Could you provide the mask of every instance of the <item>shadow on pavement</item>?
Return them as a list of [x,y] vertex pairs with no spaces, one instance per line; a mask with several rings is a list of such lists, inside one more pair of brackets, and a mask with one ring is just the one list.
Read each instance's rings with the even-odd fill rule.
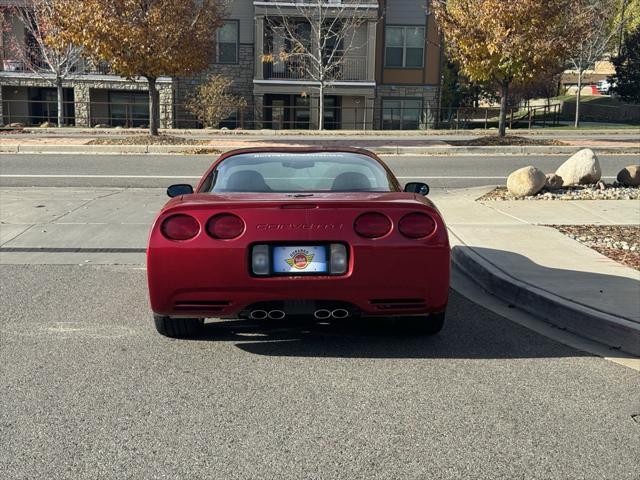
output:
[[445,358],[500,359],[588,356],[588,354],[567,347],[521,327],[473,303],[452,290],[444,329],[436,336],[419,336],[405,332],[398,326],[387,321],[372,319],[335,320],[330,323],[321,323],[314,321],[285,321],[262,323],[251,321],[216,321],[206,324],[204,333],[193,340],[200,341],[228,341],[237,342],[237,347],[249,353],[274,356],[293,357],[366,358]]

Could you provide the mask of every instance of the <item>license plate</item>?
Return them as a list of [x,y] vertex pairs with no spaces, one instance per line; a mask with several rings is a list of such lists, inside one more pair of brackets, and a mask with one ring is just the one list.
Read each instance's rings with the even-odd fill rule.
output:
[[325,246],[319,246],[275,246],[273,250],[273,271],[276,273],[290,273],[294,274],[307,273],[328,273],[327,256],[327,250]]

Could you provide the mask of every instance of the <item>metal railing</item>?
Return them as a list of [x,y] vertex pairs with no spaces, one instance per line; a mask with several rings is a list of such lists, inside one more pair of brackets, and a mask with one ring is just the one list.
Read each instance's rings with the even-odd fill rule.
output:
[[[21,73],[30,73],[35,71],[41,73],[47,73],[51,72],[51,68],[43,59],[35,58],[27,62],[15,59],[4,59],[1,66],[1,71]],[[89,75],[93,74],[100,75],[115,75],[109,66],[106,62],[95,63],[84,61],[76,63],[71,70],[71,73],[75,75]]]
[[[323,4],[331,5],[332,4],[338,5],[345,4],[378,4],[377,0],[366,1],[360,0],[323,0]],[[318,0],[254,0],[254,4],[256,1],[261,2],[279,4],[290,4],[292,3],[297,4],[316,4]]]
[[[435,108],[427,106],[419,108],[366,107],[362,105],[345,107],[326,103],[324,121],[326,129],[361,130],[418,130],[441,129],[457,130],[474,129],[490,129],[498,126],[499,109],[490,107],[486,108],[455,107],[451,108]],[[139,100],[135,102],[63,102],[63,123],[68,126],[90,127],[101,126],[108,127],[143,128],[149,125],[148,103]],[[308,104],[296,106],[270,105],[248,105],[221,123],[219,127],[249,129],[317,129],[317,109],[311,109]],[[3,100],[1,123],[5,125],[20,124],[27,126],[38,126],[46,122],[57,124],[57,100]],[[510,129],[558,126],[561,114],[559,104],[527,108],[509,108],[507,116],[507,124]],[[161,126],[165,128],[203,128],[202,124],[194,117],[183,103],[161,103],[160,108]]]
[[[303,58],[292,58],[287,60],[264,63],[263,70],[264,79],[275,80],[273,79],[292,80],[310,80],[309,72],[313,71],[314,67],[309,59]],[[349,56],[343,58],[328,74],[337,81],[363,81],[367,80],[367,58],[364,56]]]

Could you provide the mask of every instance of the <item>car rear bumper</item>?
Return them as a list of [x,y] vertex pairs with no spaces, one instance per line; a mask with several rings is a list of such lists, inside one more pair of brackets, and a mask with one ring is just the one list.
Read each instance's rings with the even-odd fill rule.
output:
[[421,245],[400,247],[379,245],[351,247],[349,272],[343,276],[286,276],[259,278],[250,276],[248,250],[245,246],[191,250],[179,248],[148,248],[148,274],[151,308],[156,314],[172,316],[234,318],[245,316],[257,305],[276,305],[278,309],[291,309],[288,313],[301,313],[319,306],[345,305],[355,314],[368,315],[413,315],[440,312],[446,308],[449,287],[450,255],[448,245],[429,246]]

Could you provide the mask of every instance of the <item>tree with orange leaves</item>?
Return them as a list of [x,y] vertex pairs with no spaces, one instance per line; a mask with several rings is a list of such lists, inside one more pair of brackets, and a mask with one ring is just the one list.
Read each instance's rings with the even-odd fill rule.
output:
[[462,72],[472,80],[480,82],[493,81],[500,85],[501,106],[499,126],[499,136],[505,136],[507,103],[510,85],[514,82],[525,83],[563,62],[586,27],[584,20],[572,10],[573,2],[569,0],[509,0],[432,0],[432,9],[443,30],[448,53],[459,65]]
[[214,53],[214,32],[222,23],[224,8],[223,0],[59,0],[57,4],[56,20],[61,27],[58,41],[82,46],[85,53],[97,60],[108,62],[115,73],[127,78],[144,77],[149,84],[150,124],[150,135],[157,135],[160,115],[159,96],[156,86],[157,79],[162,76],[186,76],[195,74],[205,69]]

